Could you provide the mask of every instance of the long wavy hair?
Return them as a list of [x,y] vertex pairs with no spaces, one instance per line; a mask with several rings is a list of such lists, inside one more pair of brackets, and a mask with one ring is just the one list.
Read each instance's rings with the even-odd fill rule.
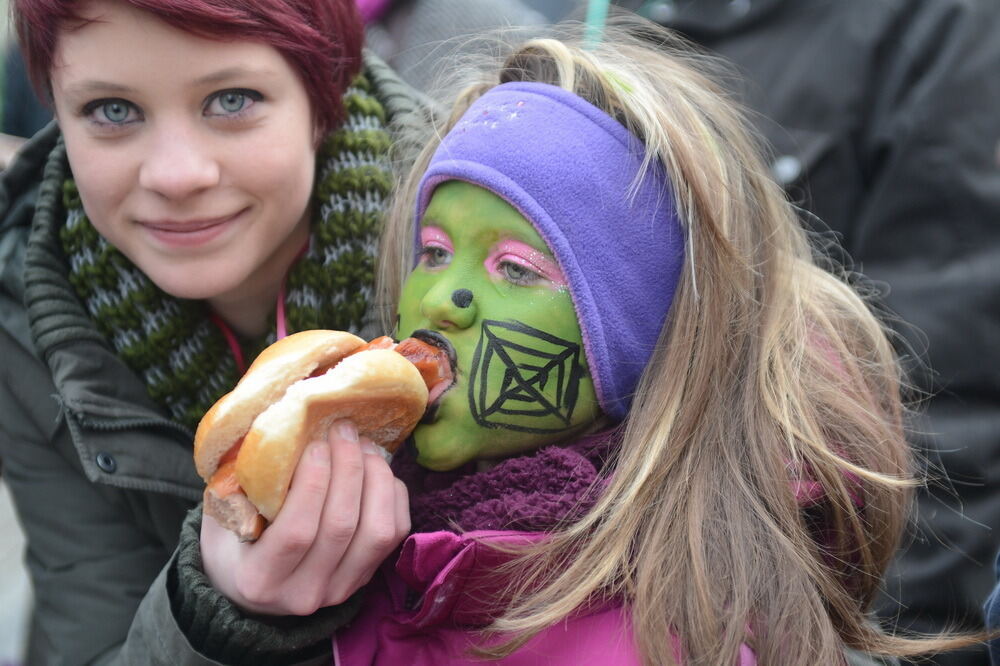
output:
[[[733,664],[742,643],[753,648],[760,663],[788,666],[844,663],[844,646],[881,654],[916,655],[970,643],[970,637],[903,638],[885,634],[870,619],[870,606],[905,526],[915,484],[910,450],[905,439],[901,373],[887,328],[872,314],[864,297],[818,257],[783,191],[774,183],[745,115],[716,82],[714,64],[668,33],[645,22],[609,27],[601,44],[583,46],[572,38],[531,40],[462,91],[438,137],[448,130],[476,98],[495,85],[511,81],[540,81],[572,91],[614,117],[645,143],[648,161],[663,163],[688,237],[684,269],[669,316],[621,431],[621,445],[606,472],[611,482],[592,511],[514,561],[515,583],[491,627],[486,656],[507,655],[533,636],[591,604],[624,599],[630,609],[636,642],[647,664]],[[385,299],[392,304],[412,263],[412,221],[417,183],[439,141],[432,137],[402,188],[388,222],[380,267]]]

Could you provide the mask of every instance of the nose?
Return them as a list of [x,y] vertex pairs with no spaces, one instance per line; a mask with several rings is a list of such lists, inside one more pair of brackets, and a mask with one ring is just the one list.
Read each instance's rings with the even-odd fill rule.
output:
[[421,302],[421,313],[435,327],[441,329],[455,328],[466,329],[473,325],[478,315],[474,295],[470,290],[463,288],[456,289],[454,282],[447,280],[441,280],[427,292]]
[[454,291],[451,296],[452,301],[458,308],[467,308],[470,306],[473,299],[473,294],[470,290],[462,288]]
[[139,174],[139,183],[141,187],[154,192],[165,198],[173,200],[183,199],[219,184],[221,172],[219,164],[213,155],[207,138],[199,136],[195,130],[182,121],[164,123],[155,130],[149,150],[144,159]]

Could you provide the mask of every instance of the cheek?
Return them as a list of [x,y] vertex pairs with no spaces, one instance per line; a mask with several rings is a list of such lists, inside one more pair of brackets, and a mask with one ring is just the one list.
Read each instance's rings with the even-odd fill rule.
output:
[[490,319],[515,320],[562,337],[579,337],[578,326],[571,302],[567,302],[568,295],[545,288],[511,288],[501,281],[500,288],[484,289],[476,292],[483,313]]
[[109,227],[122,203],[137,186],[137,170],[131,149],[104,150],[79,137],[68,135],[66,139],[68,161],[85,210],[92,223],[103,235],[108,235]]
[[238,181],[239,187],[267,204],[297,216],[308,202],[311,195],[316,162],[316,156],[309,127],[307,125],[284,131],[272,131],[244,142],[230,156],[230,163],[234,179]]
[[[413,273],[406,281],[401,292],[397,310],[400,320],[400,333],[403,333],[403,327],[407,326],[412,327],[419,313],[419,305],[422,298],[426,291],[426,287],[423,283],[427,277]],[[405,333],[408,335],[409,331]]]
[[409,276],[403,286],[397,308],[399,319],[398,333],[404,337],[408,335],[415,329],[426,325],[425,317],[422,311],[422,306],[432,290],[435,290],[429,301],[434,303],[443,298],[442,294],[447,294],[451,283],[439,287],[439,281],[445,278],[442,273],[428,271],[422,268],[417,268]]

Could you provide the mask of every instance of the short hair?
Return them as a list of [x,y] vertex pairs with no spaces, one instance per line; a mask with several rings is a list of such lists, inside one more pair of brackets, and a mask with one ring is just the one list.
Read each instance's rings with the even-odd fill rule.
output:
[[[271,46],[283,55],[302,80],[310,101],[317,130],[324,134],[340,125],[346,116],[342,100],[343,94],[360,69],[364,28],[353,0],[118,0],[147,12],[176,28],[207,39],[254,41]],[[76,0],[12,0],[12,13],[18,37],[32,83],[41,98],[47,100],[51,97],[49,77],[60,31],[69,23],[82,20],[79,10],[83,2]]]

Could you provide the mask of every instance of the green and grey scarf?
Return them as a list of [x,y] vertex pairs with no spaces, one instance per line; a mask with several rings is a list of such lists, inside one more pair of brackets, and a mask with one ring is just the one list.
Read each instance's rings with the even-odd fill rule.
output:
[[[239,380],[239,370],[222,331],[211,320],[205,302],[176,299],[164,292],[95,230],[85,215],[72,178],[64,183],[64,202],[68,216],[60,238],[70,265],[69,280],[99,329],[127,365],[143,378],[150,396],[180,422],[193,429],[207,409]],[[393,182],[389,159],[390,139],[385,111],[365,77],[358,77],[343,97],[349,118],[341,128],[330,134],[318,152],[310,244],[307,253],[292,267],[286,281],[286,310],[289,333],[316,328],[360,331],[373,297],[375,255],[382,216]],[[276,338],[273,320],[270,334],[260,339],[239,341],[248,361]]]

